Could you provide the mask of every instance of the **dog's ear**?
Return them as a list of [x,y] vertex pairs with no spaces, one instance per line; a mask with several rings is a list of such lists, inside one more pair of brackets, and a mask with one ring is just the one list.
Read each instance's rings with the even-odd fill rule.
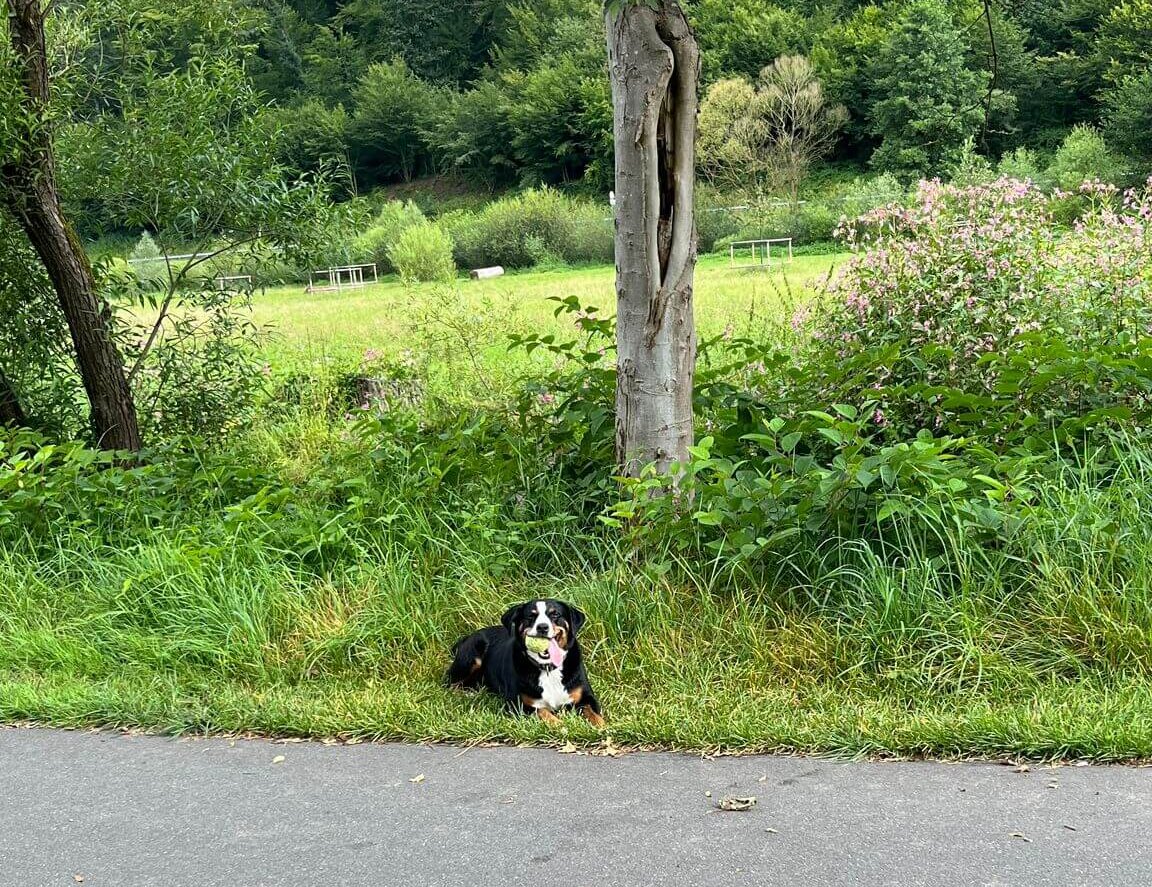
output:
[[508,609],[502,616],[501,621],[504,626],[513,637],[518,633],[518,615],[522,608],[523,604],[517,604]]
[[569,616],[570,628],[572,635],[576,635],[584,624],[586,620],[585,614],[573,605],[566,604]]

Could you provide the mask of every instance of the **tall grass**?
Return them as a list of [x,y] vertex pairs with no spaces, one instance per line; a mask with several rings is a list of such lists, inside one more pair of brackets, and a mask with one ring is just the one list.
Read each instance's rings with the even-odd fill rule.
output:
[[508,524],[509,510],[491,505],[510,476],[497,471],[484,489],[459,481],[434,496],[413,482],[414,461],[398,461],[372,477],[391,517],[346,527],[320,560],[300,540],[348,521],[347,498],[315,482],[317,452],[335,476],[346,475],[380,452],[339,434],[315,452],[308,427],[281,428],[278,473],[290,470],[312,477],[277,514],[236,521],[251,504],[209,496],[184,508],[172,503],[126,529],[117,506],[34,541],[11,538],[0,553],[0,717],[66,724],[116,723],[176,731],[256,729],[289,734],[405,738],[593,741],[591,728],[570,718],[559,734],[503,714],[493,699],[449,693],[438,685],[449,645],[462,631],[493,622],[510,602],[545,594],[567,598],[590,614],[585,643],[595,685],[606,701],[615,742],[679,748],[819,750],[843,754],[1012,754],[1122,758],[1152,755],[1152,532],[1152,454],[1140,440],[1116,438],[1118,467],[1102,478],[1090,461],[1044,489],[1022,528],[1001,546],[986,549],[945,533],[944,549],[911,536],[894,547],[845,538],[781,555],[754,570],[732,571],[667,552],[633,549],[574,515],[561,483],[537,473],[541,540]]

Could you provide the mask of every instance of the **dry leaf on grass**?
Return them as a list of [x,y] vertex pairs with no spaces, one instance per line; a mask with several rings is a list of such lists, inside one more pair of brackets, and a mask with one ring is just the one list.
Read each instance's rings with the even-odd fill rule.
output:
[[722,811],[731,812],[747,811],[753,808],[757,802],[757,798],[754,796],[743,797],[729,796],[725,796],[718,802],[717,809]]

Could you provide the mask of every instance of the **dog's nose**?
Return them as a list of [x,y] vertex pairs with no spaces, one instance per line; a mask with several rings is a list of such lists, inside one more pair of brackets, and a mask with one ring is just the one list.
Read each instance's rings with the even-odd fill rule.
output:
[[536,634],[541,637],[549,637],[549,630],[546,625],[536,626],[535,630]]

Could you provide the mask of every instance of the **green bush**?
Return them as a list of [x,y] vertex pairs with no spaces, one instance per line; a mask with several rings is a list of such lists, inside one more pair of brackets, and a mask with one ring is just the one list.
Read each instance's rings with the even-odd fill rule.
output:
[[379,273],[388,273],[398,270],[393,264],[389,256],[389,250],[405,230],[413,226],[423,224],[426,220],[421,210],[413,202],[389,201],[383,205],[370,227],[358,236],[352,247],[352,255],[357,263],[376,263]]
[[1098,181],[1109,184],[1120,184],[1126,176],[1126,165],[1109,147],[1100,132],[1091,126],[1077,125],[1067,136],[1055,154],[1047,171],[1048,178],[1058,187],[1068,192],[1075,192],[1085,181]]
[[611,262],[613,255],[613,228],[610,218],[611,209],[575,200],[552,189],[544,188],[495,201],[478,214],[450,213],[440,220],[454,240],[456,262],[463,267],[471,268],[499,265],[512,269],[559,262]]
[[405,282],[441,282],[453,279],[456,273],[456,266],[453,260],[453,245],[451,237],[435,224],[426,222],[408,227],[402,231],[397,239],[388,249],[388,258]]
[[1143,71],[1125,76],[1112,88],[1104,94],[1108,138],[1129,157],[1142,163],[1146,171],[1152,163],[1152,62]]
[[723,239],[733,239],[740,231],[743,224],[743,216],[741,212],[731,208],[736,199],[709,188],[697,187],[695,214],[698,242],[698,250],[702,253],[711,252],[717,248],[717,242]]
[[1026,147],[1018,147],[1014,151],[1004,154],[997,165],[997,174],[1021,181],[1030,181],[1042,187],[1049,185],[1049,180],[1037,154]]
[[1080,186],[1085,208],[1074,230],[1063,229],[1053,209],[1063,199],[1016,180],[1002,179],[987,185],[964,188],[923,181],[915,207],[875,211],[849,232],[849,245],[869,247],[846,265],[830,290],[824,312],[815,320],[817,350],[809,356],[813,382],[823,372],[825,396],[877,402],[877,424],[906,437],[923,429],[984,437],[989,446],[1031,445],[1034,440],[1073,442],[1084,432],[1123,417],[1144,425],[1152,421],[1148,392],[1152,390],[1152,269],[1141,220],[1152,212],[1152,189],[1129,193],[1117,212],[1113,189],[1102,184]]
[[907,190],[893,174],[885,173],[880,175],[867,178],[857,178],[837,195],[839,212],[850,221],[872,210],[885,206],[901,204],[907,200]]

